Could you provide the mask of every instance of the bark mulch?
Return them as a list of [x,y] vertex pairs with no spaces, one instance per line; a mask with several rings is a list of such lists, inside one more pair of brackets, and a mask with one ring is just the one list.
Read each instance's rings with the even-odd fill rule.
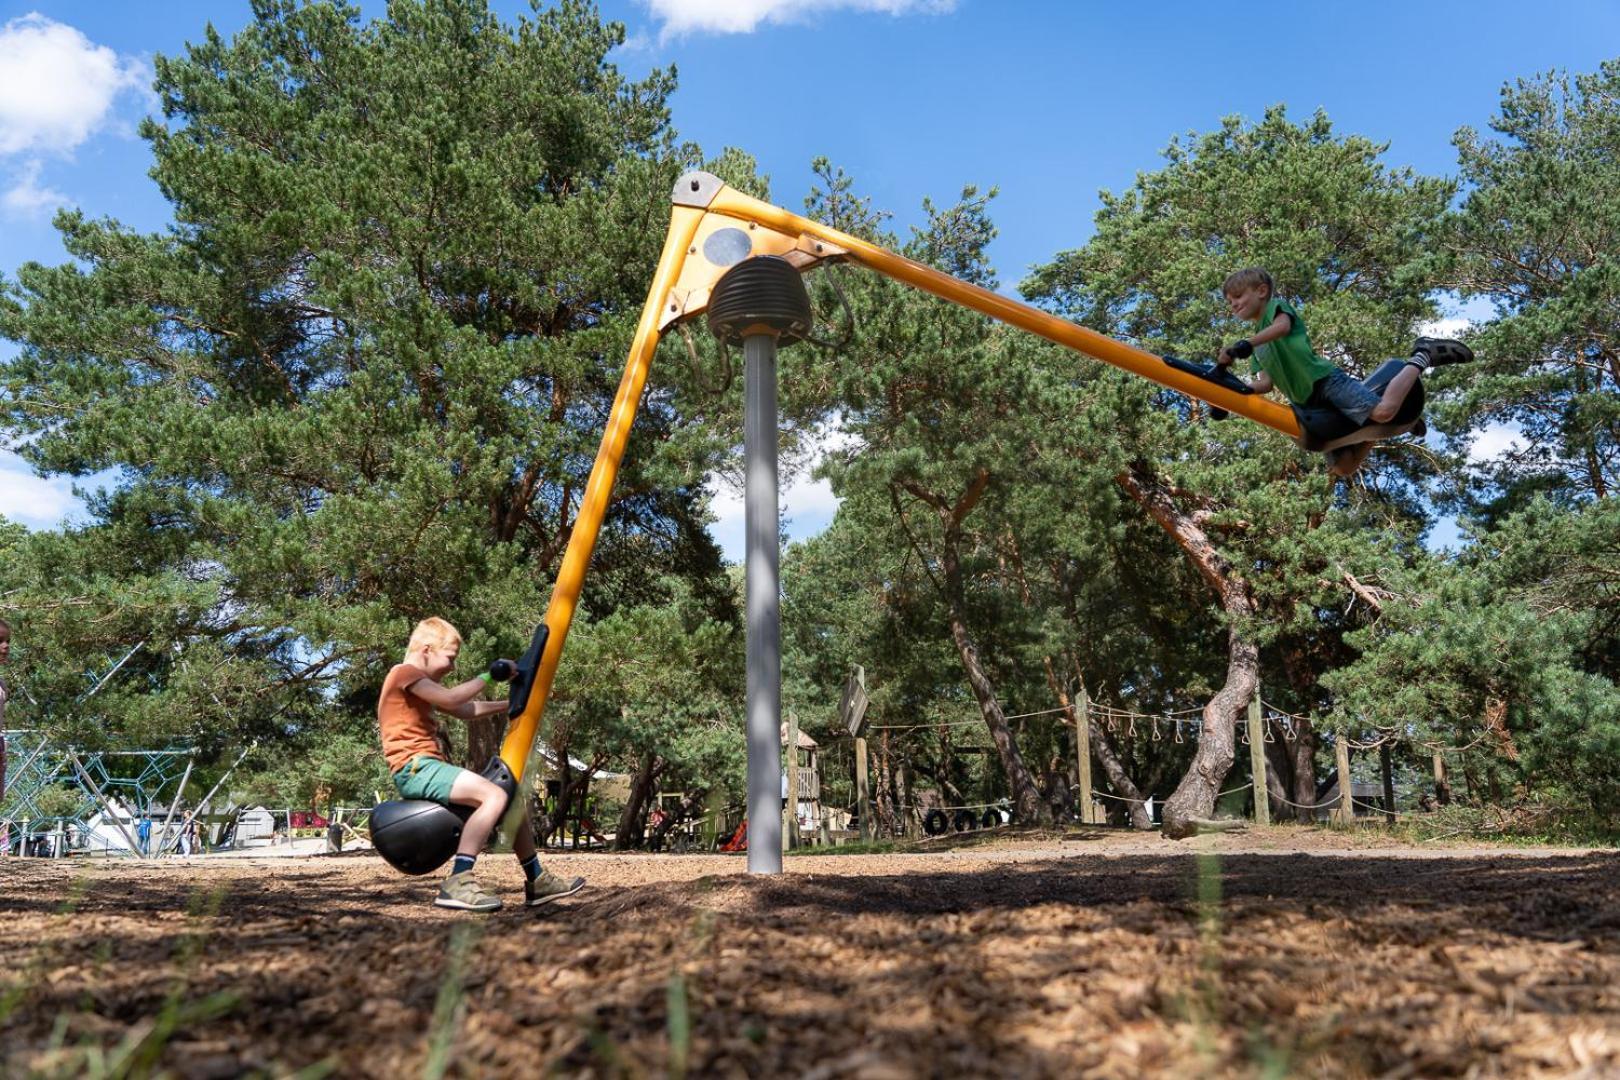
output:
[[[476,1076],[1129,1077],[1143,1076],[1620,1076],[1620,853],[1369,850],[1289,852],[1211,837],[1191,843],[1051,840],[940,853],[789,858],[781,877],[748,877],[741,857],[551,856],[550,867],[591,877],[591,889],[553,908],[476,917],[431,908],[436,879],[402,879],[375,858],[0,863],[0,1076],[92,1075],[106,1055],[184,1078],[313,1072],[362,1077]],[[511,901],[522,880],[510,857],[485,856],[479,874]]]

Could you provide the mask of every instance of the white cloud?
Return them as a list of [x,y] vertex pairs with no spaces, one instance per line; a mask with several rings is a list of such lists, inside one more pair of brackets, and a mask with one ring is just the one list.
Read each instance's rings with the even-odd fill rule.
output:
[[642,0],[650,14],[661,23],[660,39],[664,41],[694,33],[751,33],[762,23],[787,23],[808,21],[818,15],[839,10],[888,14],[896,16],[915,13],[942,14],[954,10],[957,0]]
[[[786,532],[790,540],[801,540],[816,535],[829,525],[840,504],[827,481],[810,477],[815,465],[828,453],[848,447],[853,441],[852,437],[835,427],[807,443],[803,457],[808,464],[787,476],[778,496],[779,510],[788,520]],[[706,485],[712,496],[710,510],[716,519],[710,527],[711,534],[722,549],[723,557],[730,562],[742,562],[745,545],[745,491],[739,482],[711,474]]]
[[1521,442],[1522,431],[1515,423],[1497,423],[1483,429],[1469,442],[1468,459],[1471,464],[1480,465],[1494,461],[1509,453],[1526,449]]
[[70,480],[42,478],[32,473],[21,459],[10,453],[0,452],[0,515],[34,529],[54,529],[61,525],[64,520],[84,509],[83,503],[72,493]]
[[40,186],[39,180],[42,164],[37,158],[27,162],[16,176],[12,185],[0,198],[0,210],[6,217],[32,219],[46,218],[57,208],[72,201],[65,195],[51,188]]
[[1449,317],[1423,323],[1418,326],[1418,335],[1440,338],[1456,338],[1474,326],[1474,321],[1465,317]]
[[77,29],[31,12],[0,25],[0,138],[0,155],[24,152],[68,154],[108,124],[115,100],[125,91],[142,89],[152,76],[148,65],[136,57],[122,57],[111,48],[93,43]]

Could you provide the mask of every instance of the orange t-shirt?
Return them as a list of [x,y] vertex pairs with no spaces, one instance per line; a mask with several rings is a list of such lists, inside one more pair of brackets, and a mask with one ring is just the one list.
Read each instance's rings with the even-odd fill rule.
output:
[[390,772],[395,772],[418,754],[443,759],[443,754],[437,736],[437,724],[433,716],[433,707],[426,701],[408,692],[408,687],[428,675],[415,665],[399,664],[392,668],[385,679],[379,699],[377,712],[383,750]]

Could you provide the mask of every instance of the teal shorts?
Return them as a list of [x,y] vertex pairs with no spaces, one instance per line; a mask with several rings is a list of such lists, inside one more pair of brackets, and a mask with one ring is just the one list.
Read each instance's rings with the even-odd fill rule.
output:
[[403,798],[429,800],[446,806],[450,805],[452,788],[456,779],[464,770],[445,761],[425,755],[418,754],[392,775],[393,782]]

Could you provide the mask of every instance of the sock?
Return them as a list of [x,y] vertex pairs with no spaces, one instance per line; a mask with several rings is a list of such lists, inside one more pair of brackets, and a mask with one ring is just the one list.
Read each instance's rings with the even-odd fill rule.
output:
[[536,880],[540,876],[541,872],[540,862],[538,852],[526,861],[520,860],[520,865],[528,881]]
[[471,871],[474,867],[477,856],[471,855],[463,855],[459,854],[455,856],[451,871],[452,875]]
[[1420,374],[1426,374],[1431,366],[1431,361],[1427,354],[1421,351],[1416,351],[1407,359],[1407,363],[1411,364],[1419,369]]

